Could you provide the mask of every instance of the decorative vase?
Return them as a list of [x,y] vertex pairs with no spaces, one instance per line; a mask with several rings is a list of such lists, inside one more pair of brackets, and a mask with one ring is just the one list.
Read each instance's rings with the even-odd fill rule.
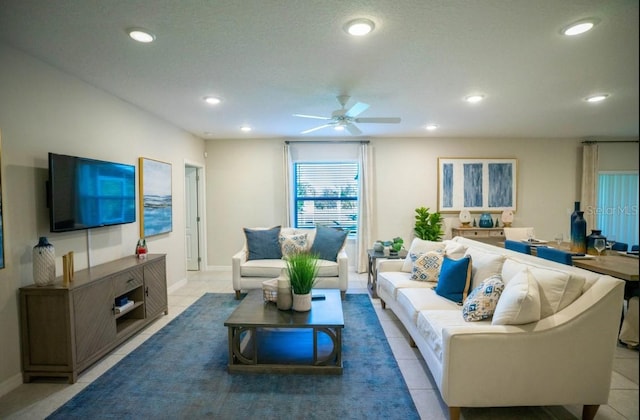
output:
[[601,234],[602,231],[600,230],[593,229],[590,235],[587,236],[586,244],[587,242],[587,248],[586,253],[592,255],[599,255],[598,251],[595,249],[594,245],[595,239],[604,239],[606,245],[606,237]]
[[290,310],[292,306],[292,294],[290,281],[287,276],[286,272],[287,272],[286,268],[283,268],[280,276],[277,280],[277,299],[276,301],[278,310]]
[[577,211],[577,216],[572,220],[571,229],[571,243],[570,248],[571,252],[585,254],[587,246],[586,239],[586,221],[583,216],[584,216],[584,211]]
[[382,242],[380,241],[376,241],[373,246],[374,251],[377,252],[383,252],[384,250],[384,246]]
[[293,297],[292,302],[292,310],[299,312],[306,312],[311,310],[311,301],[312,303],[311,297],[312,297],[311,293],[305,294],[297,294],[294,292],[292,296]]
[[484,228],[492,228],[493,226],[493,221],[491,215],[488,213],[484,213],[480,216],[479,223],[479,227]]
[[574,210],[571,214],[570,217],[570,221],[572,227],[574,221],[578,215],[578,213],[580,210],[580,203],[581,202],[577,201],[575,202],[574,203]]
[[34,281],[37,286],[45,286],[53,284],[55,281],[56,276],[55,257],[55,251],[53,245],[49,243],[46,237],[40,237],[38,244],[34,246],[32,254],[33,264],[33,273]]

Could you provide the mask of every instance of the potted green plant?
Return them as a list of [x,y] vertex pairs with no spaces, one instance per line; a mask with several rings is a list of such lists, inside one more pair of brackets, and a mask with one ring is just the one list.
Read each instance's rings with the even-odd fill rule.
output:
[[311,292],[317,280],[318,266],[318,259],[317,255],[307,252],[300,252],[289,255],[287,262],[287,274],[289,278],[293,295],[293,302],[292,309],[298,311],[302,312],[311,310]]
[[423,207],[415,208],[416,215],[415,216],[415,221],[414,232],[417,237],[424,240],[437,241],[441,240],[443,233],[441,228],[442,224],[442,215],[438,212],[430,213],[429,208]]
[[389,247],[389,251],[390,255],[397,255],[399,251],[403,248],[404,244],[403,238],[399,237],[395,237],[390,241],[386,241],[382,244]]

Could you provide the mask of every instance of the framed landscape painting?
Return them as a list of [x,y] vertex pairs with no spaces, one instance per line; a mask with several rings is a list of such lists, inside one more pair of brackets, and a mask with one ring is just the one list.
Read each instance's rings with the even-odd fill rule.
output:
[[170,232],[172,231],[172,195],[171,172],[171,165],[172,164],[142,157],[139,160],[140,205],[140,236],[143,238]]
[[438,158],[438,211],[442,213],[450,213],[459,212],[464,209],[474,212],[493,212],[497,213],[506,210],[516,211],[517,183],[517,159],[489,158],[482,159],[474,158]]

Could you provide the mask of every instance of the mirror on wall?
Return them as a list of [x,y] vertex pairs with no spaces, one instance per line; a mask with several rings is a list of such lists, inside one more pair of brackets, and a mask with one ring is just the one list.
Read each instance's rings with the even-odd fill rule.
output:
[[4,240],[3,221],[3,217],[2,182],[2,144],[1,131],[0,133],[0,269],[5,267],[4,254]]

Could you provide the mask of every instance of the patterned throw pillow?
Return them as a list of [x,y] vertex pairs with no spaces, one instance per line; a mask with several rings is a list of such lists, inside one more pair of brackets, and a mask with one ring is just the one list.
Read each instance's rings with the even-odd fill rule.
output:
[[290,235],[284,234],[280,234],[279,238],[279,242],[281,247],[282,255],[285,259],[292,254],[307,251],[308,244],[307,233],[303,233],[301,234],[294,234]]
[[492,317],[494,313],[500,297],[505,287],[500,275],[493,275],[484,281],[469,294],[463,305],[463,317],[465,321],[480,321]]
[[435,251],[430,251],[416,257],[415,261],[413,262],[412,273],[410,279],[413,280],[431,282],[437,282],[438,280],[443,259],[443,253]]

